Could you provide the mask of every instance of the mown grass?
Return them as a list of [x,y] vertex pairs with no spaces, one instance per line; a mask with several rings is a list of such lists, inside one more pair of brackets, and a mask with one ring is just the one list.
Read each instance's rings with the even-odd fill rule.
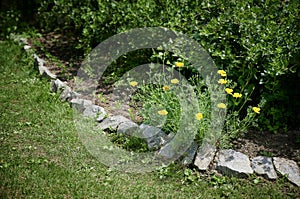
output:
[[168,168],[155,172],[143,174],[132,174],[113,171],[102,165],[88,153],[78,138],[71,110],[67,104],[60,101],[58,96],[49,92],[49,84],[48,80],[40,78],[34,68],[32,58],[22,51],[20,47],[10,41],[0,42],[0,117],[0,198],[296,198],[299,190],[283,178],[279,179],[276,183],[263,180],[259,181],[257,177],[253,176],[248,179],[240,179],[224,177],[198,177],[192,172],[184,172],[184,169]]

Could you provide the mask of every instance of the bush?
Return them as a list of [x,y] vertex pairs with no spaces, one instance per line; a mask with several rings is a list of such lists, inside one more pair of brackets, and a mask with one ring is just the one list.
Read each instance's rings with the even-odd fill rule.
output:
[[29,0],[25,1],[11,0],[3,0],[0,4],[0,38],[8,38],[11,33],[22,33],[23,31],[27,31],[29,26],[35,24],[35,15],[39,6],[39,1],[41,0]]
[[[96,45],[105,39],[115,34],[132,28],[160,26],[169,28],[186,34],[197,40],[212,57],[219,68],[227,71],[229,78],[237,81],[236,88],[243,88],[239,92],[248,95],[247,105],[256,105],[262,100],[266,101],[260,119],[260,128],[276,131],[280,129],[285,129],[289,126],[299,129],[299,113],[289,106],[287,102],[295,97],[299,99],[299,93],[293,93],[292,88],[286,88],[285,81],[298,82],[299,76],[295,74],[299,67],[299,43],[300,39],[299,16],[300,5],[297,0],[284,1],[272,0],[247,0],[243,1],[233,0],[202,1],[182,0],[169,1],[161,0],[120,0],[116,1],[104,0],[99,1],[93,0],[88,1],[74,0],[52,0],[42,1],[39,13],[42,27],[49,31],[58,29],[72,31],[80,38],[78,48],[83,48],[87,54]],[[294,100],[292,106],[298,108],[300,100]],[[247,112],[245,108],[241,112],[240,117],[244,117]],[[298,55],[298,61],[294,60]],[[282,103],[281,107],[276,105]]]

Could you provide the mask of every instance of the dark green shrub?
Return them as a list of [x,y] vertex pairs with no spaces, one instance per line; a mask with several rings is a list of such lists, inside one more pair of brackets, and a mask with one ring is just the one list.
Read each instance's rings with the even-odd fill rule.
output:
[[31,25],[35,25],[35,15],[36,15],[40,0],[28,0],[24,1],[12,0],[2,0],[0,3],[0,37],[4,38],[8,38],[11,33],[17,34],[18,33],[22,33],[23,31],[27,31]]
[[[39,15],[42,27],[48,30],[60,29],[73,31],[80,39],[77,47],[84,49],[86,53],[106,38],[115,34],[132,28],[160,26],[169,28],[189,35],[198,41],[210,54],[219,68],[226,70],[230,79],[237,81],[237,88],[245,88],[239,92],[252,93],[247,104],[254,105],[262,100],[266,100],[265,106],[262,110],[260,121],[260,128],[272,130],[285,129],[289,126],[299,127],[299,113],[290,108],[288,101],[294,99],[292,88],[284,86],[286,81],[298,82],[299,76],[294,75],[300,63],[291,61],[297,54],[299,57],[300,39],[299,16],[300,5],[297,0],[284,1],[272,0],[247,0],[243,1],[233,0],[202,1],[188,0],[167,1],[163,0],[122,0],[116,1],[102,0],[98,1],[92,0],[88,1],[72,0],[53,0],[42,2]],[[292,100],[293,106],[298,108],[300,101]],[[279,106],[275,105],[282,102],[287,102],[287,107],[283,103]]]

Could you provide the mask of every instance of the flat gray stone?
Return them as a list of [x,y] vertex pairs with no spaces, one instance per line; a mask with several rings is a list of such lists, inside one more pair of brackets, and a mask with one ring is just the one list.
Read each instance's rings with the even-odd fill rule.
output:
[[72,98],[72,92],[71,88],[67,86],[68,87],[65,87],[63,91],[62,91],[60,95],[60,99],[63,101],[67,101],[68,99]]
[[259,156],[258,156],[252,159],[252,167],[255,173],[265,176],[268,179],[276,179],[278,177],[273,165],[271,157]]
[[130,121],[122,122],[121,122],[117,128],[117,132],[119,133],[128,135],[133,136],[140,130],[139,126],[135,123],[129,120]]
[[182,159],[181,162],[184,165],[188,165],[192,164],[196,154],[198,148],[198,144],[194,141],[184,154],[182,156],[180,159]]
[[161,158],[170,160],[174,159],[175,160],[180,157],[173,148],[172,144],[170,143],[172,142],[169,142],[167,143],[163,146],[162,146],[158,152],[158,154]]
[[50,91],[53,92],[58,93],[64,90],[67,86],[67,85],[66,83],[61,81],[62,80],[57,79],[55,80],[51,80],[51,84]]
[[[76,109],[77,110],[82,113],[88,106],[92,106],[93,105],[92,101],[84,99],[76,98],[72,99],[71,99],[70,103],[71,107]],[[89,108],[91,109],[94,107]]]
[[85,108],[83,112],[83,116],[88,117],[92,117],[96,118],[96,121],[99,122],[103,120],[106,115],[106,113],[103,107],[101,107],[97,105],[89,105],[87,106],[83,105]]
[[217,170],[226,175],[233,176],[245,177],[248,174],[252,174],[253,172],[252,168],[250,166],[250,162],[249,157],[244,154],[230,149],[228,150],[222,150],[217,153],[216,158],[216,170]]
[[117,130],[118,127],[121,123],[130,122],[132,121],[128,119],[123,116],[119,115],[115,116],[109,117],[103,120],[103,121],[97,126],[103,130],[111,129],[113,130]]
[[31,47],[30,45],[24,45],[23,48],[26,52],[27,51],[32,48]]
[[300,173],[299,168],[296,162],[292,160],[286,159],[285,158],[273,157],[273,162],[276,169],[281,175],[287,175],[287,178],[293,183],[298,186],[300,186]]
[[48,78],[51,77],[49,78],[55,79],[56,77],[56,75],[50,72],[48,68],[44,66],[45,61],[42,59],[37,56],[39,55],[34,54],[33,57],[34,55],[35,62],[35,66],[39,71],[40,75],[44,76]]
[[197,152],[196,159],[195,157],[194,165],[198,167],[198,169],[204,171],[209,169],[209,166],[213,159],[215,155],[216,151],[216,147],[212,145],[205,143],[201,146],[200,146]]
[[20,43],[25,45],[29,45],[28,40],[25,38],[20,37],[18,36],[13,36],[15,37],[14,40],[15,41],[19,42]]
[[191,143],[188,147],[188,148],[185,146],[177,145],[180,144],[175,142],[175,141],[169,141],[161,147],[157,154],[159,156],[164,159],[173,161],[177,160],[181,161],[181,163],[189,164],[189,161],[191,164],[193,160],[197,150],[198,145],[194,142]]
[[44,76],[48,78],[55,79],[58,77],[50,71],[47,67],[43,67],[43,72],[44,70],[43,75]]
[[141,131],[138,136],[139,137],[145,139],[149,150],[153,149],[156,150],[160,147],[165,143],[166,143],[169,138],[162,130],[156,127],[151,126],[146,124],[141,124],[140,127]]
[[60,95],[60,99],[63,101],[69,101],[76,98],[80,97],[80,94],[71,90],[72,89],[68,86],[67,86]]

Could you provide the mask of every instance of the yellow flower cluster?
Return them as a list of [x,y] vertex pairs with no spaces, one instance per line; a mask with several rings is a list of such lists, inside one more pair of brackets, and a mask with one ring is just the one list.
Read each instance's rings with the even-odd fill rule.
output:
[[[225,92],[228,94],[232,95],[235,98],[241,98],[242,96],[242,94],[240,93],[236,93],[238,92],[233,93],[233,89],[229,88],[225,88]],[[223,77],[226,77],[227,76],[226,71],[222,70],[218,70],[218,74]],[[253,107],[252,109],[255,113],[259,114],[261,109],[258,107]],[[226,108],[226,104],[222,103],[220,103],[216,106],[219,108],[224,108],[224,109]],[[227,80],[225,79],[219,79],[218,82],[220,84],[226,84],[227,82]]]
[[217,107],[220,108],[225,109],[227,107],[226,104],[222,103],[217,104]]
[[219,73],[222,77],[226,77],[227,76],[226,71],[222,70],[218,70],[218,75]]
[[[179,82],[179,80],[175,78],[173,79],[171,79],[171,83],[174,84],[178,84]],[[165,85],[162,87],[163,91],[166,91],[170,89],[171,88],[167,85]]]
[[[222,70],[218,70],[217,74],[218,73],[221,77],[226,77],[227,75],[226,71]],[[227,82],[227,80],[222,78],[223,79],[219,79],[218,82],[220,84],[226,84]]]
[[179,68],[180,68],[184,67],[184,63],[182,62],[175,62],[175,66]]
[[195,116],[198,121],[202,119],[203,118],[203,114],[201,113],[197,113]]
[[[231,95],[235,98],[241,98],[242,96],[242,94],[238,93],[233,93],[233,89],[229,88],[225,88],[225,91],[226,93]],[[227,76],[226,72],[223,70],[218,70],[218,74],[219,74],[224,77]],[[227,82],[227,80],[222,78],[223,79],[219,79],[218,82],[220,84],[226,84]]]
[[168,113],[165,109],[163,110],[159,110],[158,113],[160,115],[167,115]]
[[226,88],[225,89],[226,93],[228,94],[232,94],[233,90],[234,89]]
[[219,79],[218,82],[220,84],[226,84],[227,82],[227,80],[225,79]]
[[165,85],[163,87],[164,92],[165,91],[166,91],[170,89],[169,86]]
[[171,83],[174,84],[178,84],[179,82],[179,80],[175,78],[171,80]]
[[261,109],[258,107],[253,107],[253,111],[258,114],[259,114]]
[[138,85],[138,82],[134,81],[131,81],[130,84],[133,88],[134,87]]
[[241,98],[242,96],[242,94],[238,93],[234,93],[232,96],[235,98]]

